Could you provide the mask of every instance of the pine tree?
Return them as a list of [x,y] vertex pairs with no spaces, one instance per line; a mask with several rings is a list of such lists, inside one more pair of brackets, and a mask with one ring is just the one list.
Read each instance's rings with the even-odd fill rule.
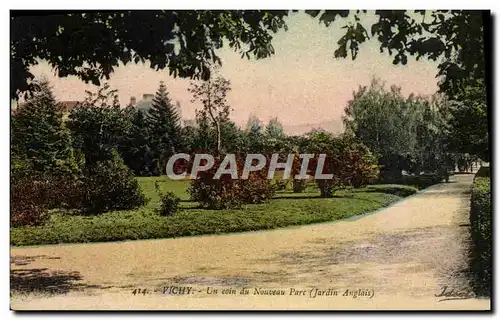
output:
[[153,172],[154,168],[150,140],[150,130],[146,113],[138,109],[132,108],[134,110],[128,110],[127,115],[130,120],[131,126],[123,138],[120,144],[120,152],[125,163],[134,173],[135,175],[142,176],[150,176]]
[[76,165],[73,157],[69,133],[68,133],[63,124],[62,113],[55,99],[47,79],[43,79],[38,82],[39,90],[29,99],[15,110],[12,117],[12,153],[16,159],[21,159],[33,169],[40,173],[69,173],[75,170]]
[[160,86],[153,99],[152,106],[148,111],[148,115],[151,138],[152,153],[154,161],[157,165],[157,172],[154,174],[159,174],[165,171],[165,166],[170,156],[171,156],[181,149],[182,139],[181,133],[180,118],[177,111],[170,98],[164,83],[160,81]]

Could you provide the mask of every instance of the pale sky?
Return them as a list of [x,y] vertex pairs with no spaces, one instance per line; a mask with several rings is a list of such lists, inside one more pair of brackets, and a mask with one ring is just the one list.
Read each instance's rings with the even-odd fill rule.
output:
[[[344,23],[341,19],[328,27],[302,12],[291,16],[287,19],[288,31],[280,30],[274,37],[273,44],[276,55],[262,60],[242,59],[228,47],[218,51],[223,64],[220,73],[232,82],[232,90],[228,96],[228,100],[233,109],[231,117],[237,124],[244,125],[250,114],[254,114],[265,123],[271,118],[276,116],[286,126],[318,123],[328,121],[339,122],[347,102],[359,85],[368,85],[374,75],[390,84],[400,85],[405,96],[411,93],[426,95],[437,91],[437,63],[424,59],[417,61],[409,57],[407,66],[393,66],[391,56],[379,53],[379,45],[375,40],[362,45],[356,60],[333,58],[333,52],[337,47],[336,43],[345,30],[340,28]],[[135,96],[139,102],[143,93],[155,93],[161,80],[165,81],[173,101],[178,100],[181,104],[183,119],[193,119],[198,105],[190,102],[191,97],[187,91],[190,79],[175,79],[168,75],[168,70],[155,71],[147,65],[130,64],[116,68],[109,82],[112,88],[117,89],[123,106],[129,102],[131,96]],[[75,77],[57,78],[47,63],[42,63],[32,68],[32,72],[37,76],[44,75],[50,80],[57,100],[83,100],[86,89],[95,90],[92,85],[87,85]],[[373,16],[365,18],[372,22]]]

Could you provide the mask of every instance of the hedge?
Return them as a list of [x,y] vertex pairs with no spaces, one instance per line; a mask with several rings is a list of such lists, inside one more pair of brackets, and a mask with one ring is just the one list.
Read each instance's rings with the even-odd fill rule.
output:
[[488,167],[484,167],[479,170],[474,179],[471,198],[471,209],[470,213],[471,233],[472,244],[471,257],[471,269],[474,279],[473,284],[473,288],[477,295],[482,296],[489,296],[491,291],[492,257],[491,258],[492,234],[492,219],[491,200],[490,177],[490,171]]

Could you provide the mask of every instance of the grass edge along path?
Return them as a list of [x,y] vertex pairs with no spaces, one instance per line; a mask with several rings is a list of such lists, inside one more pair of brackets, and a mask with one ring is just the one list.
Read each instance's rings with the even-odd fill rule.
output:
[[393,185],[389,188],[369,187],[349,192],[341,192],[334,198],[320,198],[316,191],[297,194],[281,192],[268,203],[245,206],[241,209],[229,210],[209,210],[197,208],[195,203],[184,200],[182,210],[172,217],[161,217],[154,210],[156,202],[135,210],[110,212],[99,216],[83,216],[54,213],[50,221],[45,226],[11,228],[10,239],[11,246],[42,245],[68,243],[83,243],[170,238],[211,234],[220,234],[264,230],[340,220],[372,212],[401,200],[410,194],[407,186],[400,186],[405,189],[402,194],[399,189]]

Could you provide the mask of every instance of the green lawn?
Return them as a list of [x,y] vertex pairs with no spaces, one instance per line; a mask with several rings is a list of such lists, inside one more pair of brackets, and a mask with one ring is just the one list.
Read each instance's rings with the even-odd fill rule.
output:
[[[288,190],[281,191],[268,203],[256,205],[247,205],[237,210],[210,210],[198,208],[198,204],[189,200],[189,195],[186,191],[190,181],[172,181],[165,177],[138,178],[146,195],[151,199],[147,205],[136,210],[111,212],[97,216],[83,216],[66,214],[56,211],[52,213],[52,218],[45,226],[11,228],[11,244],[15,246],[47,244],[92,242],[164,238],[270,229],[289,226],[332,221],[372,211],[393,203],[409,193],[406,186],[370,186],[359,190],[340,192],[333,198],[319,198],[319,192],[312,183],[304,193],[295,194]],[[172,217],[161,217],[153,210],[159,206],[159,198],[155,191],[155,181],[159,181],[163,191],[171,191],[180,197],[182,210]]]

